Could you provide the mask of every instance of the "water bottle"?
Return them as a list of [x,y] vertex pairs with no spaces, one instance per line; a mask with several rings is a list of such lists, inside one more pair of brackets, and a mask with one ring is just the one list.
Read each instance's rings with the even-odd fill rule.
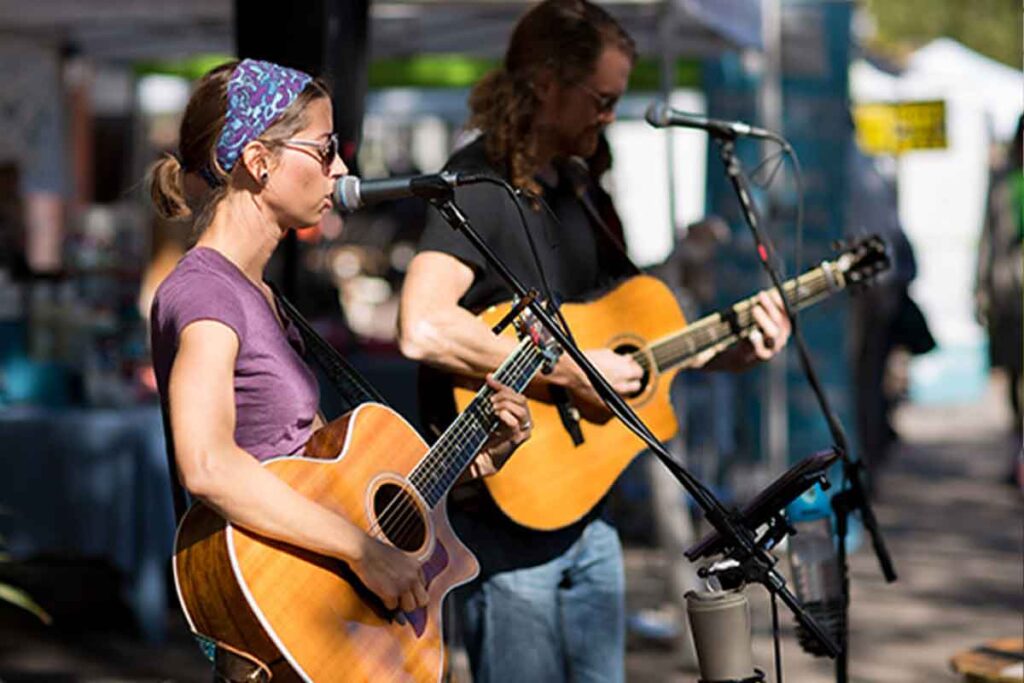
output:
[[[790,522],[796,531],[788,540],[788,552],[792,572],[791,577],[796,595],[809,615],[813,617],[820,627],[838,643],[845,627],[841,588],[841,579],[835,539],[833,534],[827,496],[814,488],[791,505],[789,511]],[[815,656],[823,656],[827,654],[818,641],[799,623],[797,629],[798,641],[804,650]]]

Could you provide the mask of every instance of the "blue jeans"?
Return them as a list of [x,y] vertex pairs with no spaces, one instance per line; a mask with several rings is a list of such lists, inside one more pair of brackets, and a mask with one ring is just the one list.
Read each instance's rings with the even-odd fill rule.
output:
[[563,683],[622,683],[624,679],[624,577],[621,547],[616,530],[600,517],[562,532],[533,532],[507,522],[494,524],[489,515],[475,516],[467,513],[452,515],[456,530],[481,561],[482,575],[458,592],[460,623],[475,683]]

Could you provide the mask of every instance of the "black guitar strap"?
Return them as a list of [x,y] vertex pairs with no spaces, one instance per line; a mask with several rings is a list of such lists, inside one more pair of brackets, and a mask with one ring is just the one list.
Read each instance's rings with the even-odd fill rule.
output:
[[269,283],[281,308],[298,329],[303,339],[307,352],[325,373],[333,388],[337,391],[343,402],[341,414],[351,411],[363,403],[372,402],[389,405],[380,393],[369,384],[349,362],[314,329],[291,302],[286,299],[273,284]]
[[[586,161],[579,157],[572,157],[560,165],[560,170],[572,188],[573,192],[583,208],[586,216],[599,237],[604,239],[621,257],[627,269],[632,275],[640,274],[640,269],[632,262],[621,239],[614,233],[601,216],[589,193],[589,186],[593,182]],[[557,408],[562,425],[571,438],[574,445],[579,446],[584,442],[584,437],[579,423],[581,416],[568,393],[563,387],[552,386],[549,391],[553,402]]]
[[590,185],[597,183],[591,177],[586,161],[577,156],[572,156],[561,165],[561,169],[581,204],[588,219],[597,230],[598,234],[607,240],[615,250],[622,258],[627,270],[631,271],[631,275],[639,275],[643,271],[630,259],[625,245],[601,216],[590,195]]

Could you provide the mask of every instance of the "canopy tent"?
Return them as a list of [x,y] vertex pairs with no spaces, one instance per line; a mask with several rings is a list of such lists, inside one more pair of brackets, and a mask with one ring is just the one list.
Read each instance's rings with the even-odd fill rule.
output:
[[[97,60],[122,62],[147,59],[175,59],[202,53],[233,53],[233,1],[227,0],[39,0],[0,0],[0,31],[28,36],[56,45],[65,44]],[[378,0],[371,3],[371,59],[442,53],[459,53],[499,57],[513,23],[531,3],[526,0]],[[669,13],[676,29],[669,34],[671,51],[677,55],[698,56],[714,54],[726,49],[760,47],[760,0],[612,0],[599,3],[608,8],[636,39],[642,55],[660,54],[659,31]],[[267,21],[273,21],[273,10],[267,12]]]
[[944,100],[947,149],[912,151],[901,156],[897,164],[900,219],[917,255],[918,275],[911,289],[926,315],[939,346],[937,351],[915,359],[911,367],[911,391],[915,400],[946,402],[975,400],[984,391],[986,374],[983,332],[975,320],[972,295],[977,242],[984,216],[992,143],[1011,139],[1024,106],[1024,73],[983,56],[950,39],[940,37],[912,53],[903,72],[889,75],[862,59],[851,66],[851,95],[855,102]]

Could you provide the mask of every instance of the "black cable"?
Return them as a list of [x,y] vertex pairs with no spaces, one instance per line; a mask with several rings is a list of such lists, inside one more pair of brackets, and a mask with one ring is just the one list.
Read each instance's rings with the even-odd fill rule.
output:
[[776,595],[772,592],[771,597],[771,609],[772,619],[773,641],[775,661],[775,667],[776,683],[783,683],[783,672],[781,656],[781,637],[777,599]]
[[[571,341],[575,344],[575,340],[569,327],[561,312],[560,305],[556,301],[552,290],[546,276],[535,241],[529,228],[520,200],[522,193],[501,178],[485,176],[480,179],[481,182],[496,185],[502,188],[509,196],[516,208],[520,219],[520,223],[527,240],[540,280],[544,296],[547,301],[546,307],[554,314],[563,330]],[[538,198],[541,205],[553,216],[550,209],[542,198]]]
[[[773,182],[778,172],[783,166],[783,158],[788,157],[792,163],[797,200],[796,217],[795,222],[794,271],[798,276],[802,272],[804,216],[805,206],[805,191],[803,180],[802,168],[797,154],[789,142],[780,136],[775,136],[769,139],[780,146],[779,150],[769,155],[750,171],[748,175],[753,183],[763,189],[768,189]],[[758,172],[768,164],[779,159],[763,179],[756,178]],[[791,319],[795,319],[799,315],[799,311],[794,308],[791,312]],[[782,271],[784,275],[785,270],[783,262]]]
[[770,171],[765,173],[766,177],[762,179],[757,177],[762,168],[766,167],[771,162],[781,160],[786,154],[785,149],[782,148],[767,156],[756,166],[748,173],[755,185],[765,189],[769,187],[778,171],[781,167],[785,160],[779,161],[772,166]]
[[795,263],[795,273],[800,274],[802,270],[802,248],[804,221],[805,191],[803,181],[802,168],[794,148],[787,142],[783,141],[783,150],[790,159],[793,166],[794,180],[797,193],[797,211],[795,227],[796,239],[794,259]]

